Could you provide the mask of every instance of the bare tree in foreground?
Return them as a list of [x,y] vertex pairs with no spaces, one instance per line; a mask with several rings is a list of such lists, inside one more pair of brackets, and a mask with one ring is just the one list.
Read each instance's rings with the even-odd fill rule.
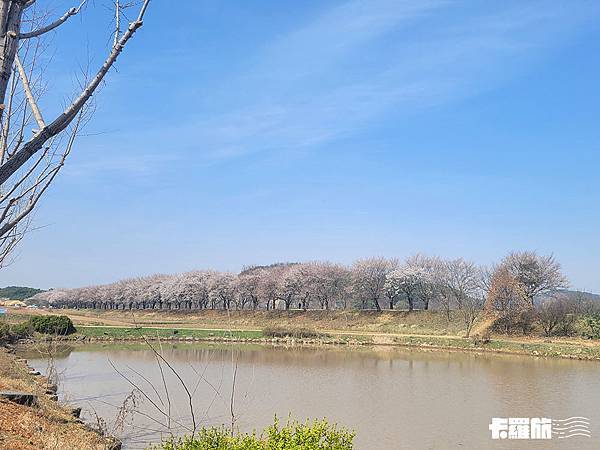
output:
[[77,135],[90,113],[90,100],[128,42],[142,25],[150,0],[140,1],[137,16],[125,30],[121,31],[121,16],[126,6],[117,2],[115,6],[115,27],[112,46],[105,60],[98,70],[81,82],[81,90],[62,112],[53,117],[48,117],[39,105],[49,81],[44,77],[45,71],[41,63],[43,55],[48,51],[44,39],[48,33],[57,29],[83,10],[88,0],[82,1],[59,18],[48,23],[38,7],[38,0],[0,0],[0,217],[0,267],[7,262],[7,257],[24,235],[30,224],[30,215],[63,166],[72,148]]

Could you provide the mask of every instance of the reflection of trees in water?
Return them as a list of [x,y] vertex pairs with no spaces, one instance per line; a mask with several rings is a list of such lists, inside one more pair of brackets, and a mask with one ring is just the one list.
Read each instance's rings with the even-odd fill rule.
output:
[[[325,365],[329,367],[382,367],[381,363],[390,368],[409,367],[414,364],[418,364],[419,368],[426,369],[431,364],[442,364],[448,369],[457,370],[463,375],[478,369],[493,374],[502,373],[503,378],[521,375],[525,366],[528,373],[535,373],[536,369],[545,371],[549,363],[558,367],[569,367],[580,362],[565,360],[536,360],[528,356],[485,354],[436,351],[429,352],[393,347],[304,347],[277,346],[246,344],[174,344],[168,343],[161,346],[165,358],[176,363],[199,363],[231,361],[232,355],[242,364],[255,364],[292,367],[318,366]],[[144,344],[91,344],[87,345],[54,344],[53,351],[56,358],[66,358],[73,352],[103,352],[116,361],[130,361],[134,360],[150,362],[156,360],[153,352]],[[44,354],[44,344],[33,347],[29,346],[19,349],[19,354],[26,358],[38,358]]]
[[[291,412],[298,418],[327,416],[351,427],[368,431],[359,434],[359,441],[374,436],[393,435],[405,440],[410,433],[430,433],[418,427],[421,422],[446,420],[450,429],[462,430],[464,417],[486,417],[493,412],[500,414],[507,410],[534,417],[542,410],[549,415],[564,406],[585,404],[586,389],[582,383],[597,378],[598,366],[583,362],[563,360],[537,360],[521,356],[412,351],[389,347],[306,347],[308,348],[261,345],[219,344],[164,344],[162,353],[192,388],[199,425],[230,424],[229,399],[233,369],[232,361],[236,361],[239,369],[235,392],[236,423],[243,429],[261,428],[272,420],[274,412],[284,416]],[[111,418],[131,387],[110,367],[108,360],[143,389],[151,391],[139,374],[151,381],[162,395],[160,376],[153,353],[142,345],[107,344],[103,345],[63,346],[57,359],[64,358],[60,365],[73,368],[77,376],[69,378],[63,387],[77,398],[84,398],[101,414]],[[155,423],[138,414],[135,421],[126,431],[127,442],[135,447],[156,439],[160,433]],[[186,409],[187,399],[174,376],[169,373],[166,378],[171,394],[176,431],[190,425]],[[156,416],[148,402],[142,401],[141,412]]]
[[[371,367],[384,367],[391,362],[402,361],[406,362],[415,358],[423,358],[427,360],[432,355],[423,354],[419,355],[408,351],[396,350],[376,351],[372,349],[358,348],[351,349],[330,347],[320,348],[272,346],[199,346],[191,344],[162,346],[164,357],[175,363],[198,363],[231,361],[233,355],[239,364],[290,367],[322,366],[351,368],[356,367],[366,368]],[[155,355],[150,351],[138,346],[138,350],[124,349],[108,349],[111,358],[115,360],[129,360],[152,361]]]
[[19,356],[28,359],[45,359],[49,353],[52,353],[55,359],[67,358],[75,349],[73,345],[62,343],[35,343],[37,344],[23,346],[18,348],[18,352]]

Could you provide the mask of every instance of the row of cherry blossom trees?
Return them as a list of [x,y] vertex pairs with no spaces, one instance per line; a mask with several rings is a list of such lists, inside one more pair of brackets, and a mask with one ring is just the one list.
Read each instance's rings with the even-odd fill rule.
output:
[[552,256],[541,256],[531,252],[509,254],[502,262],[491,268],[482,267],[461,258],[450,260],[418,254],[401,262],[396,259],[377,257],[361,259],[349,266],[328,262],[288,263],[247,267],[238,274],[213,271],[195,271],[174,275],[154,275],[146,277],[125,279],[111,284],[69,289],[55,289],[38,294],[33,300],[59,307],[132,310],[137,309],[180,310],[219,309],[304,309],[343,309],[352,308],[381,310],[382,308],[425,309],[435,308],[444,311],[450,319],[451,310],[461,311],[467,325],[473,322],[486,303],[495,310],[510,313],[532,306],[536,297],[567,286],[567,281],[561,272],[560,266]]

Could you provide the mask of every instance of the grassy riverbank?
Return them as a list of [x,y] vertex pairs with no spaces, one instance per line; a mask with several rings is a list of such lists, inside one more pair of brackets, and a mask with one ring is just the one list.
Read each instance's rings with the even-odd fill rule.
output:
[[231,331],[227,330],[203,329],[179,328],[120,327],[94,326],[79,326],[74,337],[81,336],[88,338],[107,338],[122,339],[147,337],[151,339],[159,338],[162,339],[173,339],[177,340],[191,338],[189,339],[207,340],[212,338],[217,339],[233,340],[254,339],[263,337],[262,331],[258,330],[235,330]]
[[[141,341],[144,337],[151,340],[160,340],[180,342],[199,341],[228,341],[269,344],[303,345],[385,345],[418,348],[426,350],[449,350],[531,355],[537,357],[553,357],[592,360],[600,360],[600,345],[589,341],[541,340],[533,338],[495,338],[484,341],[476,338],[472,339],[450,336],[433,336],[389,334],[376,333],[334,332],[309,338],[281,337],[272,337],[259,331],[198,330],[184,329],[138,328],[114,327],[93,327],[79,326],[77,333],[67,339],[72,340],[101,341]],[[290,334],[296,330],[290,329]]]
[[327,345],[395,345],[433,350],[435,349],[520,354],[538,357],[556,357],[578,359],[600,360],[600,341],[565,337],[544,338],[534,334],[526,336],[495,334],[487,334],[484,322],[476,324],[472,338],[466,339],[462,337],[462,324],[459,316],[448,319],[443,313],[432,311],[387,311],[383,312],[359,311],[218,311],[184,312],[67,310],[53,311],[19,310],[14,312],[9,320],[22,320],[31,315],[48,313],[68,315],[73,321],[78,331],[67,339],[91,341],[138,341],[144,338],[177,341],[229,341],[263,343]]
[[75,325],[99,326],[139,327],[190,329],[262,330],[269,327],[294,328],[310,329],[322,332],[335,331],[394,333],[406,332],[411,334],[434,335],[447,335],[458,336],[464,329],[459,315],[451,316],[449,321],[444,314],[433,311],[384,311],[380,312],[372,311],[344,310],[329,311],[317,310],[234,311],[211,310],[195,311],[164,311],[142,310],[133,311],[99,310],[74,310],[68,309],[52,310],[10,309],[6,319],[16,322],[26,320],[32,315],[49,314],[68,315]]
[[[434,312],[386,312],[382,313],[366,312],[280,311],[268,313],[210,311],[202,313],[108,312],[63,310],[53,311],[11,310],[4,321],[14,324],[21,323],[38,314],[65,314],[73,320],[77,329],[75,333],[59,338],[70,342],[93,343],[115,345],[145,346],[144,339],[174,343],[203,342],[237,342],[246,345],[308,345],[365,348],[378,345],[382,350],[395,347],[408,347],[418,351],[454,351],[525,355],[534,357],[565,358],[587,360],[600,360],[600,341],[577,338],[501,335],[488,334],[484,323],[477,323],[474,337],[467,339],[461,336],[460,319],[453,318],[449,321],[442,314]],[[61,407],[47,392],[47,379],[30,373],[26,363],[0,347],[0,389],[30,392],[39,398],[39,406],[31,407],[0,401],[0,447],[19,449],[58,448],[95,449],[106,448],[107,441],[71,415],[68,408]],[[39,341],[57,338],[35,332],[33,339]]]
[[0,390],[25,392],[34,395],[37,400],[35,405],[27,406],[19,404],[0,398],[0,448],[19,450],[36,450],[44,448],[96,450],[114,448],[115,441],[104,438],[74,417],[70,408],[62,406],[55,401],[47,379],[39,375],[32,374],[25,361],[18,358],[6,349],[0,347]]

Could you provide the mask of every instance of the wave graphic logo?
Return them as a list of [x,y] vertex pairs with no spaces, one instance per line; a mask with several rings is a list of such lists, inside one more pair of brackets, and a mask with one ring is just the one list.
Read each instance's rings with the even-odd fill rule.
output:
[[590,421],[587,417],[575,416],[563,419],[554,419],[543,417],[528,418],[522,417],[498,418],[493,418],[489,426],[492,439],[543,440],[553,439],[584,438],[591,438]]
[[589,418],[579,416],[575,416],[564,419],[552,419],[552,437],[554,438],[563,439],[575,437],[584,437],[591,438],[590,422]]

